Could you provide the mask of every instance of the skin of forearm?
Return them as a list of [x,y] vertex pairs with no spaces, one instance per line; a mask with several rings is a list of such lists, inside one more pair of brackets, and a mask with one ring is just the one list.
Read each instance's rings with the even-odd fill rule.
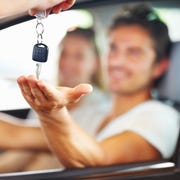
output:
[[52,117],[42,116],[40,117],[43,129],[49,141],[52,150],[57,156],[60,161],[66,168],[81,167],[96,166],[100,165],[105,164],[105,154],[99,143],[96,142],[95,139],[90,136],[77,126],[70,116],[67,112],[66,108],[62,108],[52,119]]
[[16,124],[11,123],[0,120],[0,149],[4,150],[13,149],[40,150],[48,151],[49,149],[47,145],[46,140],[40,128],[38,127],[33,127]]
[[15,14],[22,13],[28,10],[29,9],[34,8],[37,3],[35,5],[35,1],[33,0],[14,0],[16,1],[8,0],[0,0],[0,18],[13,15]]
[[0,18],[13,15],[22,13],[28,11],[30,9],[40,9],[38,10],[46,9],[53,6],[57,4],[58,0],[26,0],[0,0]]
[[21,139],[21,142],[19,144],[19,148],[22,149],[27,149],[37,151],[49,151],[48,142],[47,144],[46,138],[42,132],[41,128],[37,127],[29,127],[25,126],[27,127],[22,127],[22,133],[20,133],[18,139]]

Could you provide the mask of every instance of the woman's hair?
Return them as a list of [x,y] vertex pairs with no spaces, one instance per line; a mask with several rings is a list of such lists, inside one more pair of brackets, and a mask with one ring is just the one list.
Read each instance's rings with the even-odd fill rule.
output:
[[[130,4],[121,8],[120,11],[119,15],[115,18],[109,29],[109,33],[115,29],[125,25],[138,25],[144,28],[149,34],[153,41],[153,47],[155,51],[156,55],[155,63],[160,61],[164,58],[166,58],[169,60],[170,53],[172,44],[169,36],[168,29],[165,23],[161,21],[159,17],[152,7],[147,3],[137,3],[135,4]],[[163,75],[156,80],[155,79],[154,86],[157,86],[161,80],[163,78],[164,74]]]
[[95,32],[92,28],[87,28],[85,29],[83,28],[78,27],[72,30],[68,30],[62,41],[60,43],[60,47],[61,45],[65,39],[72,36],[76,36],[84,39],[89,43],[95,55],[97,63],[97,70],[93,75],[91,79],[91,83],[97,87],[101,89],[104,89],[104,87],[102,75],[102,69],[100,57],[99,51],[96,43],[96,39]]

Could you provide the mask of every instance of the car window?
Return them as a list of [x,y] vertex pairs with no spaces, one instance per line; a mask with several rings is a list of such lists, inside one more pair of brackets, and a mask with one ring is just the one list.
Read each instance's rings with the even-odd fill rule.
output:
[[[177,32],[180,31],[180,25],[179,21],[180,15],[180,9],[178,8],[156,8],[156,10],[162,20],[167,24],[169,31],[171,40],[174,41],[180,41],[180,34]],[[176,26],[173,25],[177,24],[176,25]]]
[[[32,59],[32,53],[33,45],[37,42],[36,31],[36,19],[16,25],[13,26],[0,31],[0,93],[0,110],[17,109],[25,108],[29,107],[19,90],[16,80],[20,75],[24,75],[35,74],[35,70],[36,64]],[[93,26],[97,32],[97,43],[101,51],[102,59],[103,60],[105,56],[107,47],[106,42],[106,31],[112,19],[116,14],[117,16],[120,5],[113,5],[107,6],[102,6],[84,9],[75,10],[71,10],[63,12],[58,15],[51,15],[43,21],[45,29],[43,36],[43,42],[48,45],[49,49],[49,55],[47,63],[43,64],[40,78],[54,84],[56,83],[57,67],[57,48],[59,43],[65,34],[66,30],[77,26],[85,27],[89,27]],[[180,25],[179,21],[180,17],[180,8],[164,7],[155,7],[156,11],[160,16],[163,21],[166,22],[170,31],[170,36],[173,41],[180,41]]]

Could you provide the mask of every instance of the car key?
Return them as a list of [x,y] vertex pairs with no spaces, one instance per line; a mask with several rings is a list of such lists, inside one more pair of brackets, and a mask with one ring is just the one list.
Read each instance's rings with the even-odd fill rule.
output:
[[38,43],[34,45],[33,50],[32,59],[37,62],[36,65],[36,76],[38,80],[40,75],[42,64],[42,63],[46,62],[48,57],[48,46],[42,43]]
[[46,11],[43,11],[35,15],[37,20],[36,30],[37,36],[37,44],[35,44],[33,48],[32,59],[37,62],[36,65],[36,76],[38,80],[40,75],[42,64],[42,63],[46,62],[48,57],[48,48],[46,44],[42,43],[43,36],[42,36],[44,32],[44,27],[42,23],[42,18],[43,20],[46,16]]

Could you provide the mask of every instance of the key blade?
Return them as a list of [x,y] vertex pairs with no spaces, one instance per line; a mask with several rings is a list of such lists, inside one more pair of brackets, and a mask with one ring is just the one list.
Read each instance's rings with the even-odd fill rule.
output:
[[40,63],[36,63],[36,78],[39,79],[41,71],[42,64]]

